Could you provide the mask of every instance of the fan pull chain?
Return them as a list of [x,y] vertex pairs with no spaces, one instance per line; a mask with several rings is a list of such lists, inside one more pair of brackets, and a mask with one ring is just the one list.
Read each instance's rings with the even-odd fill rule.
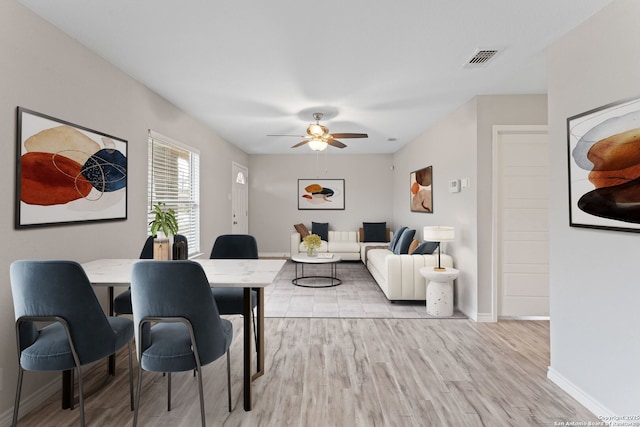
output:
[[325,149],[325,169],[324,171],[326,175],[328,171],[327,158],[328,160],[328,149]]
[[[320,167],[319,163],[320,159],[319,158],[320,152],[316,150],[316,161],[317,179],[321,178],[320,177]],[[324,174],[328,173],[328,162],[327,149],[324,150],[325,156],[324,155],[325,159]]]

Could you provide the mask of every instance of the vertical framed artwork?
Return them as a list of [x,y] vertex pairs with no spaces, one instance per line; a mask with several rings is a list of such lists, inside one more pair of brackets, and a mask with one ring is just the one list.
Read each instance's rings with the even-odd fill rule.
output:
[[432,179],[432,166],[429,166],[422,169],[414,171],[410,173],[410,208],[412,212],[433,213]]
[[570,226],[633,232],[640,232],[640,97],[607,105],[567,118],[569,185],[569,204]]
[[298,210],[345,210],[345,179],[298,179]]
[[70,224],[93,221],[127,220],[127,141],[110,135],[23,108],[17,107],[17,133],[15,223],[16,228]]

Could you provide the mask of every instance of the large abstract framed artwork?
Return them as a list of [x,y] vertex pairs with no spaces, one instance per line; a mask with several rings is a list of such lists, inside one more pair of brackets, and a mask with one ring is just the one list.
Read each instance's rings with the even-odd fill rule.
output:
[[640,232],[640,98],[618,102],[594,109],[567,119],[569,175],[570,226],[633,232]]
[[23,108],[17,107],[17,145],[15,223],[16,228],[70,224],[94,221],[125,220],[127,216],[127,141],[93,130]]
[[432,180],[432,165],[410,173],[410,208],[412,212],[433,213]]
[[345,210],[345,179],[298,179],[298,210]]

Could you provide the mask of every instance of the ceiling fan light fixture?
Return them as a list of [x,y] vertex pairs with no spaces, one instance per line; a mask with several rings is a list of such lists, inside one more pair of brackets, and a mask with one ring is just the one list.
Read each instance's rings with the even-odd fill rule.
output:
[[328,129],[324,126],[317,124],[310,124],[307,129],[307,133],[312,136],[316,138],[318,138],[322,137],[328,133]]
[[321,139],[317,138],[312,138],[308,143],[309,146],[312,150],[317,151],[322,151],[327,148],[328,144],[327,142]]

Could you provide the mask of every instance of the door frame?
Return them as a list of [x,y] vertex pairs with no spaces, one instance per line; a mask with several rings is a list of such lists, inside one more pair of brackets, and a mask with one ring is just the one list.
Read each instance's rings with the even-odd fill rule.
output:
[[498,239],[498,232],[499,226],[498,222],[499,214],[498,180],[499,176],[499,143],[501,135],[519,133],[544,133],[548,135],[548,125],[492,125],[492,218],[491,257],[492,261],[491,270],[491,292],[492,300],[490,318],[491,322],[498,322],[498,300],[499,262],[498,264],[501,243]]
[[232,233],[236,233],[238,230],[237,224],[234,224],[234,214],[237,202],[238,195],[236,190],[236,186],[237,170],[242,170],[247,180],[246,185],[246,191],[244,195],[245,199],[244,204],[246,208],[246,230],[240,230],[244,233],[248,233],[248,214],[249,206],[248,202],[249,174],[248,167],[244,165],[234,161],[232,161],[232,179],[231,186],[232,184],[231,195],[231,223],[232,221],[231,227]]

